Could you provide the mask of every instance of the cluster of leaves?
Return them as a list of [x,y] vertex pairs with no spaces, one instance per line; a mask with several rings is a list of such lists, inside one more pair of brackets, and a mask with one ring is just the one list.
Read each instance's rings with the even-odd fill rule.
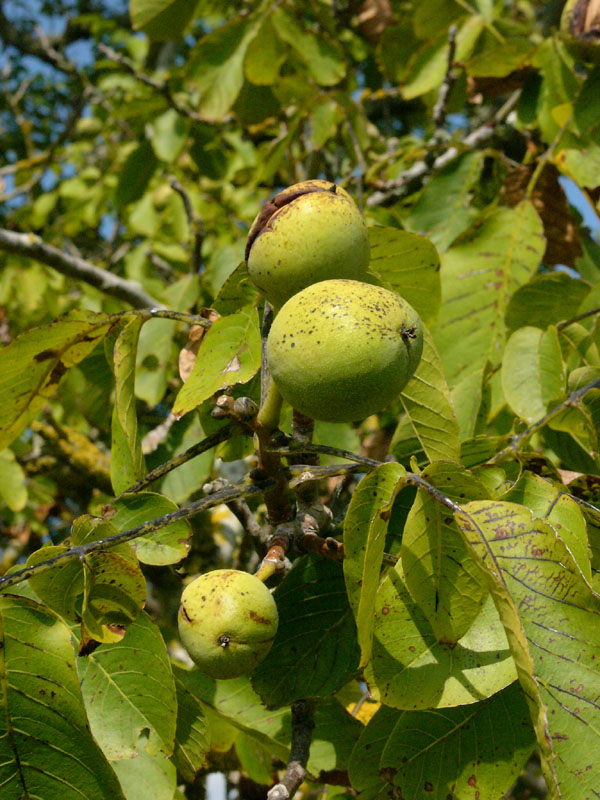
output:
[[[79,2],[63,34],[51,41],[0,10],[0,36],[15,56],[0,109],[8,143],[0,207],[0,337],[0,498],[2,502],[0,611],[2,797],[176,798],[201,796],[203,774],[216,768],[240,770],[246,781],[271,786],[290,757],[295,702],[316,699],[307,786],[332,795],[353,791],[368,798],[494,799],[509,791],[537,746],[549,797],[592,798],[600,794],[598,629],[599,581],[600,248],[562,189],[578,187],[596,216],[600,178],[600,69],[577,63],[553,28],[546,4],[420,0],[332,3],[310,0],[241,3],[131,0],[132,29],[113,4]],[[269,531],[260,486],[247,477],[256,462],[251,435],[210,415],[217,392],[260,400],[262,300],[249,282],[242,259],[246,232],[263,199],[285,185],[315,176],[342,182],[364,207],[371,238],[370,280],[397,291],[416,308],[426,327],[423,360],[396,405],[358,425],[315,424],[314,442],[329,451],[330,474],[347,475],[336,491],[322,481],[319,494],[339,513],[333,535],[344,541],[344,565],[312,554],[299,557],[275,589],[281,624],[273,649],[253,677],[217,682],[190,668],[176,640],[175,617],[183,576],[226,564],[252,570]],[[35,259],[9,242],[15,231],[38,234],[76,264],[69,274],[41,248]],[[256,526],[240,532],[219,502],[245,498]],[[76,269],[83,258],[121,281],[108,292]],[[360,465],[364,475],[356,481],[332,454],[340,450]],[[225,477],[225,494],[202,492],[205,481]],[[89,48],[90,59],[69,59],[74,40]],[[136,310],[119,292],[125,283],[141,299]],[[280,427],[291,433],[291,410],[285,408]],[[358,711],[365,682],[371,697]]]

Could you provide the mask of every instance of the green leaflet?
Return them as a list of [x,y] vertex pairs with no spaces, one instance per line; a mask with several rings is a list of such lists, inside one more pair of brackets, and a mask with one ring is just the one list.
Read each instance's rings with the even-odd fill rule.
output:
[[103,753],[90,733],[76,671],[70,632],[63,622],[50,610],[31,600],[12,594],[0,596],[0,692],[2,712],[0,716],[0,782],[3,800],[20,800],[24,797],[60,797],[66,800],[81,800],[82,795],[91,800],[124,800],[120,786]]
[[359,793],[359,798],[385,800],[391,796],[445,800],[452,798],[497,798],[508,790],[529,757],[534,743],[534,736],[527,719],[527,706],[517,683],[497,694],[472,705],[440,710],[400,711],[382,706],[365,728],[352,753],[349,774],[352,785]]
[[361,652],[361,665],[366,665],[371,657],[375,596],[380,583],[380,574],[386,535],[392,507],[396,496],[406,484],[406,471],[400,464],[390,463],[378,467],[365,476],[354,491],[344,524],[344,560],[343,564],[346,589],[356,621]]
[[248,381],[260,369],[260,336],[257,309],[251,305],[228,317],[221,317],[211,326],[203,340],[192,372],[176,398],[173,411],[176,416],[181,416],[195,408],[219,389]]
[[537,268],[544,250],[541,221],[532,205],[525,201],[511,209],[498,209],[459,238],[442,257],[441,277],[444,306],[432,330],[451,388],[468,375],[482,369],[488,361],[495,365],[501,359],[505,336],[504,315],[509,296],[522,284],[528,281]]
[[566,546],[548,523],[535,518],[528,508],[511,502],[475,501],[465,505],[455,516],[465,539],[483,569],[507,636],[537,735],[550,797],[574,797],[589,800],[600,793],[600,711],[597,702],[600,691],[600,674],[597,669],[600,647],[596,633],[600,616],[600,601],[584,578]]
[[530,424],[545,416],[551,404],[555,405],[563,400],[565,395],[565,374],[557,330],[553,325],[545,331],[530,326],[520,328],[513,333],[507,343],[502,362],[502,387],[507,401],[516,414]]
[[111,326],[110,316],[84,311],[73,311],[53,323],[27,331],[0,351],[0,394],[3,399],[0,409],[0,450],[17,437],[42,407],[55,393],[61,379],[67,369],[83,360],[106,334]]

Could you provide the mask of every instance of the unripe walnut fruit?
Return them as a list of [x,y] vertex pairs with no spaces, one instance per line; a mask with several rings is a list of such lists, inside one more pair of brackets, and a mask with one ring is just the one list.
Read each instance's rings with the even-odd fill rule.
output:
[[205,673],[214,678],[232,678],[251,673],[265,657],[271,648],[278,624],[278,614],[275,602],[268,589],[258,578],[243,571],[222,569],[206,573],[189,583],[182,593],[178,621],[179,632],[181,640],[192,659]]
[[266,299],[278,308],[290,297],[313,283],[334,278],[363,279],[369,263],[369,240],[367,227],[359,210],[348,193],[334,184],[324,180],[312,180],[290,186],[266,203],[251,227],[246,248],[246,261],[250,277]]
[[297,410],[317,420],[344,422],[362,419],[382,409],[398,396],[414,373],[421,357],[423,344],[421,321],[413,308],[396,293],[380,287],[351,280],[329,280],[312,285],[290,298],[279,311],[272,325],[267,344],[268,365],[273,379],[282,396]]

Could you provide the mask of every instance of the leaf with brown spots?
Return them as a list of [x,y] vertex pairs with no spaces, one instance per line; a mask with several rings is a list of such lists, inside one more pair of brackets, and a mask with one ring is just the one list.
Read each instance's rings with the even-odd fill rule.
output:
[[390,512],[397,495],[406,484],[406,470],[398,463],[388,463],[378,467],[364,477],[353,494],[344,525],[344,574],[347,592],[356,620],[358,631],[358,639],[361,649],[361,665],[367,664],[371,656],[375,597],[380,581],[380,573]]
[[387,800],[391,797],[415,800],[489,800],[500,797],[508,790],[529,757],[535,741],[527,713],[527,705],[518,684],[514,683],[492,697],[471,705],[439,710],[402,711],[382,706],[365,728],[354,749],[350,760],[349,777],[359,796],[373,800]]
[[0,794],[4,800],[39,797],[71,800],[84,797],[90,800],[123,800],[124,796],[115,775],[102,751],[90,733],[76,669],[70,630],[56,614],[33,600],[10,594],[0,595],[0,748],[2,759],[2,774]]
[[465,505],[456,518],[468,545],[482,568],[503,623],[537,735],[550,796],[591,800],[600,796],[600,645],[597,634],[600,617],[600,599],[585,579],[566,545],[547,522],[534,518],[531,510],[514,502],[476,501]]
[[83,311],[73,311],[53,323],[27,331],[0,351],[0,395],[2,399],[0,406],[0,451],[16,438],[44,405],[54,394],[62,377],[68,369],[81,361],[107,333],[111,324],[107,315]]

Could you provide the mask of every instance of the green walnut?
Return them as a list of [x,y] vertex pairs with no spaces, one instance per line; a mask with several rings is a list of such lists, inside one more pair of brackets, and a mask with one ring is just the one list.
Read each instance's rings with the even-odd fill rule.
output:
[[282,396],[296,409],[308,416],[318,420],[341,422],[360,420],[382,409],[397,397],[414,373],[421,358],[423,343],[422,325],[417,313],[402,297],[381,287],[350,280],[328,280],[311,285],[288,300],[275,317],[267,342],[267,360],[272,377]]
[[561,17],[560,30],[566,45],[576,59],[586,62],[600,63],[600,0],[568,0],[563,10]]
[[258,289],[271,304],[278,308],[293,295],[311,284],[334,278],[363,279],[368,266],[370,253],[368,231],[361,213],[348,193],[334,184],[324,180],[312,180],[290,186],[266,203],[251,227],[246,246],[246,259],[249,275]]
[[278,624],[278,616],[276,604],[265,584],[254,576],[242,571],[221,569],[209,572],[199,577],[186,586],[182,594],[178,620],[179,633],[182,642],[192,659],[205,673],[214,678],[232,678],[251,673],[265,657],[271,648]]

